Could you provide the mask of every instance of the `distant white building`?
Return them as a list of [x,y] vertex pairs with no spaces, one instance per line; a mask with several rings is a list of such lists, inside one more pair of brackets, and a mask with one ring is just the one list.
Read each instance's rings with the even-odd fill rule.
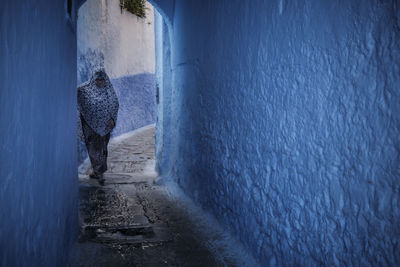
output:
[[146,2],[146,18],[140,18],[130,12],[120,9],[120,0],[88,0],[80,8],[78,14],[77,32],[78,52],[78,84],[89,79],[93,68],[97,66],[104,66],[110,78],[117,78],[123,76],[144,73],[155,73],[155,67],[154,26],[154,11],[152,5]]

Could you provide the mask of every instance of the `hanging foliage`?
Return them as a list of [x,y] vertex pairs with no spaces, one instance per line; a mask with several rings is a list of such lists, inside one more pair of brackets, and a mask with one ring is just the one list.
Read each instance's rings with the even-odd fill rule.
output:
[[120,3],[121,9],[124,9],[141,18],[145,18],[146,17],[146,13],[145,12],[147,8],[145,6],[146,0],[120,0]]

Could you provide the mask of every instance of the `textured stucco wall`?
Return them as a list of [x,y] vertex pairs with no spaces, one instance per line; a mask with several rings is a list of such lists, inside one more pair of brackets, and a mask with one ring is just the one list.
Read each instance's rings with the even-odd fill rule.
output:
[[[157,152],[161,172],[169,174],[197,201],[216,215],[218,219],[239,237],[264,264],[293,265],[400,265],[400,156],[400,67],[400,5],[398,1],[247,1],[173,0],[174,12],[171,29],[171,86],[163,87],[171,97],[162,105],[171,112],[163,114],[163,121],[170,119],[169,135],[174,144],[169,154],[165,154],[158,138]],[[170,157],[170,164],[160,163],[160,159]]]
[[174,156],[171,154],[173,151],[172,146],[174,142],[173,137],[171,134],[171,117],[173,116],[171,106],[172,81],[171,60],[171,50],[170,33],[165,18],[157,11],[155,11],[155,27],[156,31],[155,35],[156,39],[156,81],[158,93],[157,118],[156,139],[156,147],[157,159],[156,168],[160,175],[168,175],[171,164],[171,160]]
[[113,136],[117,136],[132,130],[140,128],[153,123],[156,121],[156,100],[155,81],[154,74],[137,74],[139,75],[127,76],[111,80],[119,99],[120,106],[118,114],[117,124],[111,135]]
[[104,65],[110,78],[117,78],[122,76],[139,74],[140,73],[155,73],[154,26],[154,15],[153,8],[150,4],[146,3],[146,18],[140,18],[124,10],[121,12],[119,4],[120,0],[88,0],[79,8],[78,17],[78,83],[83,82],[90,78],[92,65]]
[[64,1],[40,0],[23,1],[19,0],[2,0],[0,4],[0,125],[1,132],[0,150],[0,266],[62,266],[68,253],[71,243],[77,235],[77,176],[76,159],[76,42],[74,26],[67,21]]

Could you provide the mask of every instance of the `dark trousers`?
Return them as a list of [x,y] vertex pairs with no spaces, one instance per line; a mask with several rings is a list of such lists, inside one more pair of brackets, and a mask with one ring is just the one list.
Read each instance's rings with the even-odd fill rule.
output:
[[86,146],[94,173],[96,175],[100,175],[104,173],[107,169],[107,157],[108,155],[107,146],[110,139],[110,133],[104,136],[101,136],[94,131],[86,122],[81,115],[82,128]]

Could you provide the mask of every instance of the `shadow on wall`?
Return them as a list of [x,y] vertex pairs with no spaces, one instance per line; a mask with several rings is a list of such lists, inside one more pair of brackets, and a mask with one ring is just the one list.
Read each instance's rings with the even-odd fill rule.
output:
[[[156,122],[156,100],[155,75],[148,73],[141,73],[141,74],[125,76],[114,79],[110,79],[114,87],[120,103],[116,128],[112,131],[112,137],[114,137]],[[79,141],[78,146],[78,166],[86,159],[87,155],[85,144]]]

